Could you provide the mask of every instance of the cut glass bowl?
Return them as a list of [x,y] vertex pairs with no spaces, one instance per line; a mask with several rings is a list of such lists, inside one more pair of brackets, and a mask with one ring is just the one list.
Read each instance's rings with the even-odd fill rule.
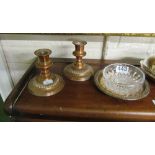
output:
[[145,74],[138,68],[132,65],[123,63],[115,63],[117,64],[113,64],[109,65],[103,69],[103,76],[106,88],[110,90],[116,94],[120,95],[129,96],[133,95],[142,91],[143,90],[143,86],[145,81]]

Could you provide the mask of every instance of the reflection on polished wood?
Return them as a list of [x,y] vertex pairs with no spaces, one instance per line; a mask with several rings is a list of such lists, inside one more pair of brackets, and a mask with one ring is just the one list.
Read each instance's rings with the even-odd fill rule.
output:
[[[25,74],[16,86],[7,99],[4,105],[5,106],[5,110],[9,115],[14,116],[15,120],[22,121],[75,121],[155,121],[155,106],[152,101],[155,99],[155,83],[149,79],[150,89],[150,94],[145,98],[140,100],[134,101],[124,101],[119,99],[113,98],[105,94],[98,90],[94,83],[94,79],[93,76],[89,81],[81,82],[71,81],[64,77],[64,79],[66,84],[63,90],[59,93],[53,96],[45,97],[39,97],[32,95],[28,92],[27,85],[30,78],[35,74],[36,70],[33,64]],[[63,71],[64,67],[70,63],[68,59],[53,59],[54,65],[52,71],[63,76]],[[95,71],[99,70],[105,66],[100,60],[87,60],[93,67]],[[117,61],[111,61],[109,63],[113,63]]]

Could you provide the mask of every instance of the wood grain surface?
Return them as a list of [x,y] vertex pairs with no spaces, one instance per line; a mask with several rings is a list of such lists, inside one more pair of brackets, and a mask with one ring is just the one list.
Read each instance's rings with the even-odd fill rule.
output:
[[[83,82],[79,82],[71,81],[65,78],[63,74],[63,70],[66,65],[70,63],[70,61],[65,59],[54,59],[54,65],[52,71],[61,75],[62,75],[65,81],[65,86],[63,90],[59,93],[53,96],[47,97],[37,97],[30,94],[27,88],[27,84],[29,80],[36,72],[36,70],[33,63],[31,66],[18,83],[7,99],[5,103],[5,110],[8,114],[12,116],[18,121],[155,121],[155,106],[152,101],[155,99],[155,83],[149,80],[151,93],[145,98],[137,101],[125,101],[108,96],[97,89],[96,85],[95,87],[93,76],[90,80]],[[87,60],[93,67],[96,71],[104,67],[108,63],[112,63],[115,61],[109,61],[104,62],[99,60]]]

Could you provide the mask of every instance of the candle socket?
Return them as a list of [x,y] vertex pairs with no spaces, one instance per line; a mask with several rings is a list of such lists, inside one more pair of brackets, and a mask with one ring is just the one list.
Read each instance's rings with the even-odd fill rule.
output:
[[49,56],[51,54],[51,50],[47,49],[39,49],[35,51],[34,54],[38,57],[36,62],[35,65],[36,67],[39,71],[40,72],[39,75],[34,76],[30,81],[28,85],[29,92],[36,96],[50,96],[55,94],[59,92],[63,89],[64,85],[64,81],[62,77],[61,76],[57,74],[51,73],[52,62]]
[[84,50],[84,46],[88,43],[85,41],[73,41],[73,43],[75,46],[75,52],[74,50],[73,54],[76,58],[75,62],[72,62],[74,63],[68,65],[64,68],[64,72],[65,76],[71,80],[76,81],[84,81],[89,80],[89,79],[93,74],[94,72],[92,67],[84,62],[82,58],[86,55],[86,52]]

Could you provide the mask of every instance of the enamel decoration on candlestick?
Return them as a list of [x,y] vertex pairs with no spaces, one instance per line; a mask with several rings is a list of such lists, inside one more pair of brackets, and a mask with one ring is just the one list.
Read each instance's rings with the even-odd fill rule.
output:
[[84,45],[88,44],[87,43],[86,41],[73,41],[73,43],[75,46],[75,51],[73,53],[74,56],[76,56],[76,58],[75,62],[66,66],[64,70],[64,73],[67,78],[74,81],[84,81],[89,80],[89,79],[93,74],[94,73],[93,68],[89,65],[85,63],[84,62],[82,58],[83,57],[87,54],[86,53],[84,50]]
[[38,59],[36,62],[36,68],[38,68],[41,74],[37,75],[31,79],[28,85],[28,88],[31,94],[38,96],[50,96],[55,94],[59,92],[63,89],[64,85],[64,81],[62,77],[59,75],[52,73],[51,72],[52,62],[49,56],[51,54],[51,50],[47,49],[39,49],[34,52]]

